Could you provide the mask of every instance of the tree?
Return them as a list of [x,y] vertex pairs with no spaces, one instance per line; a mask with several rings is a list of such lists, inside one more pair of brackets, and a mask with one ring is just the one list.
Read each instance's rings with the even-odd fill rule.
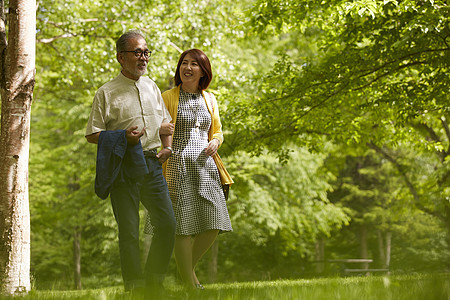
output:
[[[252,144],[261,144],[277,150],[281,141],[295,137],[303,143],[317,142],[314,137],[326,136],[337,142],[363,144],[372,140],[382,145],[386,143],[395,145],[395,141],[406,140],[410,137],[401,130],[404,125],[422,115],[430,112],[448,115],[449,91],[448,71],[449,65],[449,8],[445,1],[356,1],[350,4],[345,1],[327,1],[323,2],[297,1],[259,0],[248,14],[256,34],[272,33],[282,39],[304,36],[317,49],[311,54],[305,53],[303,45],[293,42],[279,50],[279,58],[272,70],[249,83],[258,85],[258,92],[252,100],[254,106],[241,111],[240,119],[254,121],[248,131],[254,138],[249,138]],[[312,139],[303,139],[306,132]]]
[[[351,241],[346,244],[351,246],[347,250],[347,255],[353,255],[360,258],[375,258],[374,263],[380,266],[387,267],[389,259],[390,248],[389,248],[392,229],[395,219],[394,215],[398,214],[399,207],[397,203],[402,185],[398,181],[402,180],[391,174],[396,172],[388,161],[383,161],[372,149],[362,155],[357,157],[349,155],[345,156],[345,162],[339,170],[340,174],[336,176],[337,178],[333,191],[329,196],[332,202],[335,202],[347,208],[348,213],[351,218],[351,224],[347,230],[353,230],[358,238],[359,243],[358,247]],[[378,245],[374,250],[369,247],[369,240],[373,231],[377,233]],[[331,164],[335,164],[340,154],[335,153],[334,157],[329,158]],[[378,253],[378,257],[374,257],[374,253]],[[364,263],[364,268],[367,268],[368,264]],[[359,247],[359,252],[355,250]],[[383,245],[386,243],[387,248]]]
[[[127,29],[138,28],[147,34],[149,47],[153,52],[149,65],[149,75],[163,91],[168,88],[180,51],[194,47],[203,49],[211,59],[214,75],[211,88],[220,102],[226,141],[220,150],[236,182],[232,189],[229,206],[236,232],[220,238],[218,279],[224,269],[232,273],[240,269],[231,267],[246,264],[248,274],[256,270],[281,269],[309,259],[314,251],[313,243],[331,231],[326,226],[336,228],[325,211],[331,215],[340,211],[321,199],[303,198],[302,191],[312,190],[302,186],[307,177],[287,187],[277,180],[288,174],[294,178],[300,177],[295,166],[296,154],[286,149],[304,145],[322,154],[328,139],[348,146],[343,153],[360,157],[371,142],[399,162],[416,191],[431,191],[434,202],[425,206],[437,211],[445,193],[448,159],[432,174],[428,174],[426,185],[417,186],[419,177],[410,177],[417,166],[404,163],[407,159],[394,149],[397,142],[407,146],[416,139],[423,152],[432,149],[446,147],[444,130],[435,125],[448,102],[445,62],[445,57],[430,50],[439,35],[445,36],[445,6],[441,2],[415,1],[394,2],[356,1],[346,6],[346,1],[238,1],[153,1],[151,6],[146,1],[112,0],[88,2],[57,0],[39,2],[37,29],[37,81],[33,103],[30,172],[30,198],[32,217],[32,269],[38,287],[44,280],[73,282],[72,238],[81,233],[81,271],[83,278],[91,276],[102,277],[118,275],[116,228],[108,201],[100,201],[94,195],[92,181],[95,175],[95,147],[86,145],[84,131],[94,91],[119,72],[114,55],[114,40]],[[391,62],[415,50],[431,55],[430,64],[444,72],[425,72],[419,68],[425,64],[406,64],[397,70]],[[263,153],[268,148],[284,159],[291,155],[290,167],[281,167],[271,155],[264,155],[265,165],[253,158],[238,154],[235,162],[226,159],[246,145],[248,151]],[[420,113],[441,141],[436,142],[429,138],[417,138],[418,129],[410,122]],[[324,184],[319,190],[325,191],[329,177],[310,180]],[[444,183],[438,188],[432,188],[434,174]],[[295,215],[285,206],[276,206],[291,201]],[[402,189],[399,178],[394,178],[395,188]],[[246,248],[247,260],[229,249],[240,254]],[[333,233],[325,242],[339,239]],[[440,116],[428,120],[431,111]],[[421,194],[419,204],[430,197]],[[273,260],[263,259],[265,254],[272,255]],[[89,287],[90,281],[83,281],[83,288]],[[364,74],[364,68],[377,72]],[[343,215],[336,215],[340,221],[346,220]],[[422,51],[417,43],[430,49]],[[369,231],[369,247],[373,242]],[[415,4],[407,9],[406,3]]]
[[35,79],[35,58],[36,4],[34,0],[10,0],[9,4],[8,17],[8,31],[7,33],[4,1],[0,2],[1,19],[0,24],[0,63],[1,109],[0,166],[0,286],[2,294],[10,295],[28,292],[31,288],[29,271],[30,265],[30,225],[28,185],[29,138],[31,105]]
[[[291,46],[280,50],[279,59],[271,71],[250,82],[257,85],[258,93],[249,101],[238,101],[233,110],[234,118],[241,120],[232,131],[247,135],[248,149],[257,152],[265,147],[275,152],[284,153],[284,141],[289,140],[319,151],[324,141],[331,140],[337,144],[360,148],[385,149],[395,150],[400,145],[414,145],[417,152],[438,153],[442,163],[437,165],[426,189],[420,181],[411,180],[414,174],[400,164],[396,164],[399,171],[415,200],[412,204],[439,218],[447,229],[450,248],[450,207],[448,199],[448,154],[450,150],[450,131],[447,123],[450,118],[449,79],[450,25],[448,16],[450,9],[446,1],[356,1],[352,2],[331,0],[323,2],[299,1],[258,0],[248,15],[254,34],[269,33],[285,39],[294,33],[308,38],[317,49],[312,55],[307,55],[293,41]],[[437,188],[430,184],[433,177]],[[245,99],[241,94],[237,99]]]
[[[327,241],[327,250],[332,258],[351,257],[361,257],[365,253],[367,258],[372,258],[375,262],[370,266],[383,268],[392,267],[391,271],[438,271],[445,270],[449,252],[445,244],[445,234],[446,228],[442,226],[442,221],[434,214],[425,212],[424,206],[434,209],[434,194],[440,187],[434,187],[435,177],[434,171],[437,161],[427,152],[422,153],[410,145],[403,145],[396,150],[388,149],[383,149],[386,155],[380,155],[377,150],[370,149],[357,155],[339,147],[328,157],[327,167],[335,174],[337,179],[333,185],[333,191],[329,196],[331,202],[344,206],[351,219],[350,226],[344,228],[335,234],[334,238]],[[416,201],[409,188],[404,182],[404,177],[400,175],[396,164],[400,165],[408,180],[413,183],[413,187],[419,189],[418,194],[424,195],[421,205],[415,205]],[[366,251],[359,253],[358,249]]]
[[[291,159],[288,164],[282,166],[274,156],[265,154],[260,157],[251,157],[247,154],[240,152],[233,155],[227,161],[235,180],[228,204],[230,214],[235,232],[220,238],[222,258],[218,260],[221,264],[221,269],[225,267],[228,278],[232,272],[242,280],[289,276],[293,272],[299,272],[306,264],[301,265],[314,255],[315,250],[314,243],[325,236],[329,237],[331,232],[348,224],[349,219],[342,207],[330,203],[327,194],[332,187],[327,183],[334,177],[323,166],[324,154],[312,154],[304,149],[297,149],[291,152]],[[238,249],[247,249],[244,253]]]

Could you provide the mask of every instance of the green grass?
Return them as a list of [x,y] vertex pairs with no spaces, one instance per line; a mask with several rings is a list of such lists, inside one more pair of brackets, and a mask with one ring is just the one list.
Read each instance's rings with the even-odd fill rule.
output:
[[[413,275],[354,277],[287,280],[235,283],[210,284],[205,286],[205,290],[188,294],[178,285],[170,285],[166,288],[178,299],[199,299],[218,300],[251,299],[259,300],[271,299],[281,300],[286,299],[358,299],[395,300],[402,299],[409,300],[418,299],[431,300],[436,299],[450,300],[450,274],[440,274],[438,275]],[[32,291],[26,296],[13,298],[16,299],[88,299],[137,299],[124,292],[122,287],[107,287],[107,288],[76,291]]]

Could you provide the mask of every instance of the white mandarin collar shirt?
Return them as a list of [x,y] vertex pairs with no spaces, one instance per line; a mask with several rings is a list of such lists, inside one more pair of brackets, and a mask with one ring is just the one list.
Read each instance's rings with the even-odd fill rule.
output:
[[165,106],[159,89],[154,81],[147,77],[141,77],[136,81],[125,77],[121,72],[117,77],[103,85],[96,93],[94,99],[86,131],[86,136],[98,132],[108,130],[123,130],[133,126],[138,126],[138,131],[145,127],[145,133],[141,138],[142,148],[146,150],[157,148],[161,146],[159,131],[162,123],[170,122],[171,118]]

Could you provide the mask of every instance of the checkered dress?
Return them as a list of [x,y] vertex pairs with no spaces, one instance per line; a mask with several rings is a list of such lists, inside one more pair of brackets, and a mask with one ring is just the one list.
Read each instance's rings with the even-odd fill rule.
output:
[[231,224],[221,186],[218,170],[212,157],[205,155],[205,150],[208,145],[208,133],[211,123],[211,116],[206,106],[205,101],[200,93],[196,94],[188,93],[180,90],[180,95],[172,147],[174,152],[168,160],[166,178],[177,222],[176,235],[194,235],[210,229],[218,229],[223,232],[232,230]]

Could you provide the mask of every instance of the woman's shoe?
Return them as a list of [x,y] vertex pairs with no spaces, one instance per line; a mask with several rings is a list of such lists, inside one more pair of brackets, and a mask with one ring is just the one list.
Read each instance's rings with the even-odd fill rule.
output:
[[204,290],[205,289],[203,285],[199,283],[194,285],[196,286],[195,287],[200,290]]

